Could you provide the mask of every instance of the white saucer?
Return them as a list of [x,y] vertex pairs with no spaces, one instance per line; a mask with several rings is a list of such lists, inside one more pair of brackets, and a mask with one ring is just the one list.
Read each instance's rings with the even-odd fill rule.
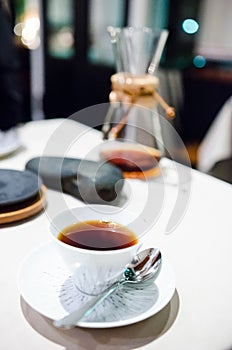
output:
[[[19,291],[24,299],[31,307],[44,316],[54,320],[62,318],[70,312],[78,308],[91,298],[79,291],[52,243],[48,242],[35,250],[28,256],[25,259],[19,271],[18,282]],[[167,262],[163,257],[163,264],[159,275],[155,283],[149,286],[142,286],[138,287],[126,285],[108,298],[100,305],[92,313],[88,318],[77,323],[77,326],[89,328],[106,328],[119,327],[135,323],[146,319],[154,315],[164,308],[171,299],[175,290],[175,283],[173,271]]]

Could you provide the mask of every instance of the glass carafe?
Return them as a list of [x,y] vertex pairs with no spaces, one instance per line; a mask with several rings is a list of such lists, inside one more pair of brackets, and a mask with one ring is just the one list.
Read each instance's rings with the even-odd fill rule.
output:
[[144,178],[144,176],[157,176],[159,173],[159,161],[164,153],[164,149],[159,116],[156,105],[160,102],[170,116],[174,113],[172,108],[168,106],[158,93],[159,80],[155,74],[157,70],[161,56],[168,34],[166,30],[155,30],[145,27],[139,28],[129,27],[119,28],[109,27],[108,30],[114,52],[117,73],[111,76],[112,90],[109,97],[110,103],[110,107],[106,116],[102,131],[105,141],[101,150],[101,157],[106,160],[120,167],[123,171],[125,177],[134,178]]

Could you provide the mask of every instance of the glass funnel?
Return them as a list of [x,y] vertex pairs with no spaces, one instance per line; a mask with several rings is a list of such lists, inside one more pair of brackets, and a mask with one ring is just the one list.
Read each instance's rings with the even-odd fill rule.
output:
[[134,75],[147,74],[154,74],[158,68],[163,51],[168,35],[168,31],[165,29],[159,29],[153,30],[152,28],[144,27],[128,27],[120,28],[111,26],[107,28],[110,37],[115,59],[117,72],[126,72]]
[[120,167],[123,171],[125,177],[138,178],[142,178],[145,176],[156,176],[159,172],[159,161],[163,154],[163,143],[159,117],[157,110],[157,91],[159,83],[156,73],[168,34],[167,30],[155,30],[145,27],[140,28],[130,27],[119,28],[109,27],[108,31],[110,35],[112,45],[115,58],[117,73],[111,76],[112,90],[109,97],[110,105],[103,127],[103,137],[106,141],[103,145],[101,152],[101,157],[106,160]]

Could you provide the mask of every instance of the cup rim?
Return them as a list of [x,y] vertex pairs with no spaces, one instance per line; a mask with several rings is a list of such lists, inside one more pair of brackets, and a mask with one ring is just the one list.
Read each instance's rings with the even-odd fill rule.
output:
[[52,238],[54,241],[55,242],[62,247],[64,247],[69,250],[77,252],[81,252],[84,254],[89,254],[87,253],[94,255],[115,255],[122,254],[122,252],[126,252],[125,253],[129,251],[137,248],[137,250],[139,249],[142,244],[142,242],[138,241],[137,243],[130,246],[126,248],[115,249],[103,250],[98,250],[81,248],[72,246],[61,241],[56,238],[57,237],[52,236]]
[[[102,207],[110,208],[121,209],[133,215],[135,215],[136,214],[127,209],[116,206],[105,205],[97,204],[90,204],[86,205],[82,205],[78,207],[75,207],[70,209],[62,210],[55,215],[51,221],[49,225],[49,234],[52,239],[55,243],[72,251],[86,253],[90,253],[94,255],[115,255],[122,254],[122,252],[127,252],[136,248],[136,246],[139,250],[139,248],[142,244],[142,238],[144,237],[144,233],[140,238],[136,233],[137,232],[133,232],[136,236],[138,240],[138,242],[137,243],[125,248],[116,249],[102,250],[89,249],[76,247],[70,245],[65,243],[60,240],[53,234],[52,230],[56,230],[56,225],[54,224],[54,220],[58,219],[61,215],[66,215],[64,214],[70,212],[77,210],[95,207],[104,208]],[[69,226],[69,224],[68,224],[63,227],[65,227]],[[125,226],[127,225],[123,224],[121,225]]]

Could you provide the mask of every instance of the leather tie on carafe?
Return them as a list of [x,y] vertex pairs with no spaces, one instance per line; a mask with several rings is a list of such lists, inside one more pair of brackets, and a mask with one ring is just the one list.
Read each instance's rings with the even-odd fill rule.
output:
[[169,106],[160,95],[157,90],[159,83],[158,77],[147,74],[141,75],[133,75],[129,73],[120,72],[122,73],[117,73],[111,76],[112,90],[109,97],[110,102],[119,102],[135,104],[142,106],[146,108],[153,109],[159,103],[164,109],[168,118],[175,118],[175,113],[174,108]]

